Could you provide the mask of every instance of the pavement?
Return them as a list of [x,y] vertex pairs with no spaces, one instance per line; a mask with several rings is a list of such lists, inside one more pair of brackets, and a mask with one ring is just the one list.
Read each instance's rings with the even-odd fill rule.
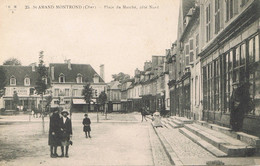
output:
[[[166,166],[172,164],[167,155],[152,127],[150,121],[141,122],[141,117],[140,113],[120,114],[108,114],[107,120],[103,114],[99,114],[99,122],[97,123],[97,113],[89,113],[89,116],[92,122],[91,126],[92,130],[91,132],[92,138],[85,138],[82,129],[82,121],[84,117],[84,113],[76,113],[72,115],[73,136],[72,140],[74,145],[70,146],[69,154],[69,158],[50,158],[48,142],[48,132],[49,118],[46,116],[44,126],[41,118],[31,118],[29,121],[29,115],[0,116],[0,166],[13,166],[17,165],[21,166],[50,165],[61,165],[65,166],[78,165],[132,165],[136,166],[145,165],[151,166],[155,165]],[[58,148],[58,154],[60,154],[60,148]]]
[[97,113],[88,113],[92,123],[92,138],[88,139],[84,138],[84,134],[82,130],[82,121],[85,113],[76,113],[72,115],[73,135],[73,146],[70,147],[69,158],[49,158],[49,147],[47,146],[48,136],[49,117],[46,116],[44,126],[41,118],[29,118],[29,115],[0,116],[0,166],[11,165],[65,165],[134,165],[164,166],[177,165],[206,165],[210,162],[214,163],[222,163],[226,165],[260,165],[260,157],[216,157],[180,133],[178,129],[163,127],[154,128],[151,124],[151,119],[147,118],[148,121],[141,122],[141,117],[140,113],[136,112],[125,114],[116,113],[108,114],[107,118],[99,112],[97,119]]
[[217,157],[213,155],[203,148],[195,143],[185,136],[179,132],[179,129],[170,127],[168,128],[164,126],[165,127],[159,128],[154,128],[154,129],[169,157],[175,164],[176,165],[207,165],[207,163],[212,162],[221,162],[226,165],[260,165],[260,157]]

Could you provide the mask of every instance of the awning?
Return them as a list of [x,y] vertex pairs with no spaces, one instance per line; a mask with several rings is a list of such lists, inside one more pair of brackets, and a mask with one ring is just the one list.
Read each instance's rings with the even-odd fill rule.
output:
[[73,104],[86,104],[85,100],[83,99],[73,99]]

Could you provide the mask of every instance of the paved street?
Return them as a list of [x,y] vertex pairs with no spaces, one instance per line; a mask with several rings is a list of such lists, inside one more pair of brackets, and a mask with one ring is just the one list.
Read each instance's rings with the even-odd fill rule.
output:
[[[0,116],[0,140],[1,144],[0,153],[0,165],[82,165],[171,165],[169,160],[154,131],[151,126],[149,121],[141,123],[141,117],[139,113],[123,114],[108,114],[107,120],[105,120],[105,116],[99,114],[100,123],[96,123],[97,121],[96,113],[90,113],[89,115],[92,122],[92,139],[86,139],[82,130],[82,124],[81,124],[84,114],[76,113],[72,115],[73,131],[73,146],[70,146],[69,154],[69,158],[49,158],[48,135],[48,127],[49,123],[48,118],[45,118],[45,122],[44,131],[40,118],[36,119],[32,118],[30,123],[28,115],[5,116]],[[60,155],[60,148],[57,149]],[[19,122],[15,122],[16,118]]]

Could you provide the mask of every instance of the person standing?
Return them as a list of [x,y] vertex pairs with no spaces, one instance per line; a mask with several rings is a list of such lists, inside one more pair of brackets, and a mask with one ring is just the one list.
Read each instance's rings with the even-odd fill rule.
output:
[[146,116],[147,112],[146,110],[146,107],[142,107],[141,111],[142,119],[142,123],[144,118],[147,122]]
[[84,127],[83,128],[84,133],[85,131],[86,138],[89,138],[87,137],[91,138],[90,134],[91,128],[90,126],[91,122],[89,118],[88,119],[88,114],[83,115],[86,117],[82,120],[84,121],[82,122]]
[[52,115],[50,116],[49,129],[49,135],[48,144],[50,147],[50,157],[54,158],[58,157],[57,152],[57,146],[59,146],[61,145],[60,138],[60,126],[59,121],[60,123],[59,109],[57,108],[56,107],[53,111]]
[[61,129],[61,149],[62,153],[61,157],[64,157],[64,146],[65,148],[65,157],[69,157],[68,154],[69,146],[71,143],[70,138],[71,140],[72,134],[72,125],[71,121],[68,117],[69,114],[68,111],[64,110],[61,112],[62,116],[62,117],[60,121]]
[[251,99],[250,97],[249,90],[250,84],[247,82],[242,82],[242,83],[233,86],[237,86],[238,87],[234,87],[232,95],[230,101],[231,112],[230,113],[230,123],[232,130],[237,131],[241,131],[243,127],[243,125],[244,115],[250,111],[252,106],[250,104]]

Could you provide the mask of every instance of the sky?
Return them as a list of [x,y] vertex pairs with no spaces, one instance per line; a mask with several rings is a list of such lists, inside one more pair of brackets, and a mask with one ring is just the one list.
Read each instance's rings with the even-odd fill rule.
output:
[[[34,62],[38,62],[39,51],[44,51],[44,60],[46,64],[53,63],[64,63],[64,59],[71,59],[71,63],[80,64],[89,64],[99,73],[99,68],[100,64],[104,64],[105,68],[105,82],[112,81],[112,74],[123,72],[133,77],[135,68],[143,69],[144,61],[150,61],[153,55],[165,55],[165,50],[170,48],[172,43],[176,40],[179,9],[179,0],[77,0],[0,0],[0,64],[2,65],[5,60],[12,57],[19,59],[23,65],[28,65]],[[147,7],[146,9],[141,7]]]

